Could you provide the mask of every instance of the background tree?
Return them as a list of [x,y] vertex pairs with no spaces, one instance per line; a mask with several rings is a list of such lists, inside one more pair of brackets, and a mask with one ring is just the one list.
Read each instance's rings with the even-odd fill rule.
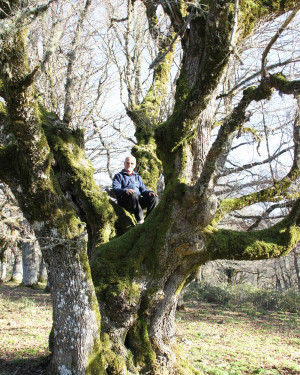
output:
[[[134,153],[138,158],[140,171],[148,185],[155,187],[162,172],[165,180],[165,189],[159,205],[143,225],[128,229],[128,217],[97,186],[93,177],[94,170],[84,154],[84,136],[75,119],[72,97],[82,77],[74,82],[74,73],[87,71],[76,66],[75,55],[84,36],[84,24],[105,14],[101,5],[87,1],[74,6],[72,2],[65,4],[77,12],[67,19],[74,21],[68,44],[69,53],[64,60],[65,78],[64,91],[55,113],[46,111],[51,101],[42,101],[35,89],[39,67],[31,66],[27,58],[28,41],[26,28],[33,18],[45,13],[51,3],[38,5],[16,1],[0,1],[1,41],[0,61],[1,79],[1,123],[5,136],[0,151],[0,178],[11,187],[25,216],[34,229],[48,267],[53,307],[52,358],[49,369],[50,374],[106,374],[135,373],[169,374],[194,372],[174,354],[173,347],[175,343],[174,320],[178,296],[183,286],[192,279],[199,267],[212,259],[261,259],[283,255],[295,247],[299,239],[300,202],[297,187],[299,176],[299,119],[294,112],[284,128],[293,130],[293,138],[287,130],[290,152],[289,167],[275,173],[272,161],[277,160],[276,166],[280,166],[281,145],[274,153],[266,140],[267,162],[254,162],[270,166],[263,186],[250,182],[241,174],[245,182],[237,192],[224,192],[221,184],[232,161],[232,153],[244,133],[253,137],[253,145],[261,139],[253,121],[251,104],[274,99],[273,89],[283,95],[298,97],[300,85],[288,71],[281,72],[283,66],[289,66],[290,57],[286,64],[274,63],[281,70],[272,71],[266,61],[279,35],[284,33],[299,8],[296,1],[239,1],[219,0],[199,2],[156,1],[128,2],[126,17],[115,17],[114,25],[123,19],[126,25],[125,42],[125,82],[127,89],[126,111],[135,125]],[[246,42],[257,27],[272,21],[289,11],[289,15],[279,25],[279,33],[267,41],[262,53],[261,68],[252,78],[247,76],[238,84],[231,81],[235,77],[231,68],[248,49]],[[258,230],[234,230],[218,225],[227,214],[263,202],[268,206],[287,201],[284,218]],[[151,53],[141,56],[141,48],[132,48],[134,41],[141,43],[144,33],[139,36],[132,34],[131,21],[137,20],[136,11],[144,9],[156,56],[151,65],[153,72],[143,87],[138,75],[128,75],[132,61],[138,66],[144,56],[149,59]],[[170,78],[178,76],[175,95],[167,112],[161,112],[165,97],[172,92]],[[92,124],[100,109],[96,106],[90,117]],[[253,163],[242,163],[242,170],[254,168]],[[64,3],[57,1],[51,9],[58,10]],[[177,44],[182,49],[177,61],[175,55]],[[264,134],[269,135],[267,123],[262,121]],[[172,62],[177,62],[178,72],[174,74]],[[89,66],[91,59],[81,60]]]

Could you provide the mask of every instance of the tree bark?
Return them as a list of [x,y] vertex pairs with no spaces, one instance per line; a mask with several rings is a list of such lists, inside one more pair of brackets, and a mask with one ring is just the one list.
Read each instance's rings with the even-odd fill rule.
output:
[[23,272],[23,281],[22,281],[25,286],[33,286],[37,284],[38,268],[38,261],[35,246],[36,245],[32,242],[27,242],[27,241],[22,243],[22,250]]
[[23,271],[22,256],[22,252],[18,245],[16,243],[13,247],[12,245],[12,251],[14,255],[14,259],[12,275],[11,280],[17,283],[21,283],[23,279]]
[[7,267],[6,254],[6,250],[2,249],[1,250],[0,254],[1,268],[1,272],[0,283],[4,283],[6,281],[7,275]]

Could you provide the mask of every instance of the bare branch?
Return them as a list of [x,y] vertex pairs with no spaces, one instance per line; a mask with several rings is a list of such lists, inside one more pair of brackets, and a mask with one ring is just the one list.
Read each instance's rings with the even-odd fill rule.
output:
[[224,177],[229,175],[230,174],[236,173],[250,169],[255,167],[261,165],[268,163],[276,159],[281,155],[295,148],[293,147],[292,146],[280,151],[277,153],[273,155],[268,157],[268,158],[258,162],[248,163],[236,168],[229,168],[225,169],[224,172],[218,177]]
[[81,12],[80,15],[72,43],[71,49],[69,52],[68,57],[67,78],[65,88],[66,95],[65,93],[64,114],[64,121],[69,122],[71,118],[72,107],[72,103],[71,96],[73,90],[74,80],[73,74],[75,61],[76,61],[76,53],[78,46],[79,40],[81,33],[83,23],[87,16],[89,8],[91,4],[91,0],[86,0],[84,8]]
[[[0,8],[0,12],[5,16],[0,20],[0,34],[6,39],[15,33],[16,29],[21,28],[29,24],[35,20],[35,19],[46,11],[47,11],[50,5],[57,0],[49,0],[46,4],[40,5],[36,7],[32,8],[19,9],[12,14],[8,14],[4,12],[4,10]],[[2,40],[0,43],[3,44]]]
[[262,55],[262,62],[261,67],[262,79],[266,78],[267,74],[266,63],[266,59],[269,52],[274,44],[285,29],[295,16],[300,8],[300,4],[298,4],[298,5],[290,14],[282,25],[278,30],[276,34],[274,35],[264,51]]
[[291,208],[295,202],[294,201],[291,201],[287,202],[281,203],[270,205],[270,206],[263,214],[258,217],[257,218],[255,222],[248,228],[248,231],[251,231],[256,229],[261,222],[263,220],[264,220],[269,217],[270,214],[275,210],[279,208]]

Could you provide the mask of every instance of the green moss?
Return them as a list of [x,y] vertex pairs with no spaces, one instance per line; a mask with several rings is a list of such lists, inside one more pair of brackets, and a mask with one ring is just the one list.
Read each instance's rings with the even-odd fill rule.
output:
[[203,234],[206,239],[208,253],[211,253],[213,259],[235,259],[246,260],[263,259],[282,256],[286,254],[294,248],[299,240],[300,236],[300,228],[296,221],[299,220],[297,214],[298,207],[296,206],[287,217],[277,224],[267,229],[257,231],[243,232],[207,227]]
[[183,68],[177,81],[175,100],[175,104],[172,116],[170,116],[168,120],[163,123],[156,129],[155,138],[157,142],[159,150],[159,156],[163,163],[164,167],[164,175],[167,180],[169,180],[176,170],[175,165],[175,155],[174,151],[179,149],[186,142],[190,141],[195,135],[195,125],[185,118],[186,114],[184,110],[185,106],[185,102],[190,92],[186,73]]
[[[6,115],[7,113],[7,109],[4,103],[0,101],[0,116]],[[1,91],[1,87],[0,89]]]
[[[104,333],[105,334],[101,334],[102,351],[102,355],[103,361],[100,365],[107,370],[103,374],[123,375],[126,371],[126,358],[124,358],[120,355],[117,354],[117,349],[116,351],[114,347],[110,340],[108,335]],[[98,375],[97,371],[94,375]],[[102,375],[102,372],[98,374]],[[102,367],[101,366],[101,371],[102,371]]]
[[269,19],[274,16],[282,14],[287,11],[293,9],[297,5],[297,1],[287,0],[240,0],[240,25],[244,31],[242,35],[244,37],[250,34],[255,26],[258,24],[259,20],[265,18]]
[[102,343],[100,340],[100,336],[99,334],[99,339],[94,339],[94,348],[90,355],[87,366],[86,371],[86,375],[107,375],[106,368],[105,356],[103,354],[103,348]]
[[137,168],[140,172],[140,174],[147,188],[151,190],[156,191],[157,183],[162,172],[162,168],[161,161],[157,158],[156,151],[156,147],[151,142],[150,144],[141,146],[141,145],[134,146],[132,150],[132,154],[136,157],[137,163]]
[[260,202],[278,202],[285,198],[287,194],[286,193],[291,184],[296,180],[299,175],[299,171],[295,170],[283,179],[279,181],[275,181],[273,186],[262,190],[258,192],[252,193],[241,197],[229,199],[224,199],[221,203],[216,214],[212,223],[212,225],[217,225],[221,220],[227,213],[232,211],[241,209],[247,206]]
[[121,296],[124,305],[135,305],[139,303],[140,296],[140,292],[135,281],[144,275],[146,270],[155,278],[159,278],[164,271],[159,268],[159,256],[163,245],[164,247],[166,233],[168,229],[172,208],[164,198],[143,225],[136,226],[123,235],[110,241],[109,243],[102,245],[96,249],[91,264],[91,271],[98,299],[106,301],[108,303]]
[[42,113],[44,123],[44,127],[47,138],[58,164],[54,169],[57,175],[62,173],[69,190],[80,204],[84,216],[88,216],[89,224],[99,228],[97,233],[99,242],[106,242],[116,234],[115,229],[115,223],[117,219],[115,212],[109,201],[108,196],[100,190],[94,179],[94,169],[90,161],[85,157],[83,133],[81,130],[70,130],[60,124],[52,125],[53,120],[48,113]]
[[176,373],[178,375],[201,375],[202,373],[193,366],[190,362],[184,355],[181,348],[177,345],[173,347],[173,350],[176,355],[176,361],[175,365]]
[[152,347],[149,337],[148,330],[148,326],[147,322],[142,319],[138,319],[138,320],[130,330],[128,333],[129,341],[130,346],[133,348],[135,355],[135,363],[143,368],[144,372],[151,368],[153,369],[155,367],[156,355]]
[[290,81],[281,73],[277,73],[279,74],[274,74],[270,76],[272,86],[273,85],[278,90],[285,93],[289,93],[291,94],[296,92],[297,91],[296,86],[298,86],[298,90],[299,92],[300,80]]
[[[143,140],[140,138],[139,127],[145,126],[151,129],[152,128],[158,125],[159,115],[161,105],[163,100],[167,93],[170,76],[170,72],[174,56],[175,44],[169,49],[169,45],[167,45],[160,50],[160,52],[163,56],[165,54],[164,58],[158,63],[154,69],[153,77],[153,81],[151,86],[148,91],[143,101],[140,105],[135,107],[135,110],[138,114],[139,120],[137,117],[137,132],[136,136],[139,143]],[[175,34],[169,37],[171,42]]]

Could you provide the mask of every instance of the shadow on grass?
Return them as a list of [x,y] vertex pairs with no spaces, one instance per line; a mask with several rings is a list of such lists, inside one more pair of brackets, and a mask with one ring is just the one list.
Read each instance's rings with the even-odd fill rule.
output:
[[6,298],[12,301],[17,301],[23,298],[27,298],[33,301],[38,304],[42,304],[46,305],[51,306],[50,293],[44,290],[45,286],[38,287],[34,288],[27,287],[20,284],[16,284],[12,282],[8,282],[1,285],[0,291],[3,298]]
[[46,369],[50,361],[51,356],[42,356],[34,358],[30,359],[27,359],[8,361],[0,359],[0,375],[46,375]]

